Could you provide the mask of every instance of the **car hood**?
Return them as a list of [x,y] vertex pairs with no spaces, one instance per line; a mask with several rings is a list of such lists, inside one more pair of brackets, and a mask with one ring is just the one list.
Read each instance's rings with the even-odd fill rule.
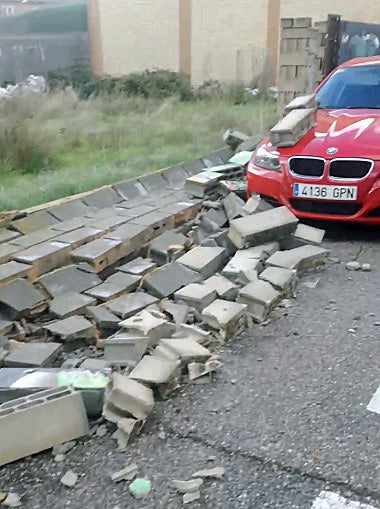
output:
[[[316,125],[294,146],[290,149],[287,149],[285,155],[300,155],[317,156],[327,158],[357,157],[374,159],[380,160],[380,145],[379,141],[380,129],[380,110],[349,109],[339,110],[317,110],[316,115]],[[335,154],[329,154],[328,149],[335,148]]]

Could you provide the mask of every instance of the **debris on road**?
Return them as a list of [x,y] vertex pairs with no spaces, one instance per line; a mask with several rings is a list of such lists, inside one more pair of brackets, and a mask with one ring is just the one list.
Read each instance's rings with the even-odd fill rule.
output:
[[13,508],[21,506],[21,499],[19,495],[15,493],[11,492],[10,492],[3,501],[0,500],[0,504],[2,502],[2,505],[6,507]]
[[172,480],[171,483],[172,487],[174,487],[178,492],[182,494],[189,493],[197,492],[202,485],[203,483],[203,479],[199,478],[195,478],[190,480],[185,481],[181,480]]
[[201,495],[200,491],[194,491],[196,492],[186,493],[183,496],[183,504],[186,505],[200,499]]
[[70,488],[75,486],[78,480],[78,475],[74,472],[70,470],[69,472],[68,470],[60,480],[61,484],[62,484],[65,486]]
[[[142,178],[150,190],[160,186],[160,193],[149,194],[142,183],[126,182],[107,187],[66,202],[62,217],[62,204],[52,204],[37,212],[26,213],[9,224],[3,231],[12,233],[0,247],[0,411],[0,435],[11,437],[0,443],[0,465],[52,447],[55,459],[62,461],[76,439],[89,433],[88,418],[103,416],[108,428],[100,422],[92,434],[100,437],[109,432],[117,441],[119,450],[125,450],[132,435],[140,431],[154,409],[156,401],[163,400],[184,383],[209,383],[222,366],[217,354],[219,346],[247,329],[253,322],[266,323],[286,299],[294,298],[299,278],[322,267],[326,263],[328,252],[320,246],[325,232],[302,224],[285,206],[275,208],[254,195],[246,202],[231,190],[230,184],[244,192],[244,174],[256,140],[231,131],[226,136],[236,153],[228,148],[205,158],[190,170],[180,171],[180,180],[172,180],[170,170]],[[40,440],[30,440],[28,432],[20,437],[19,429],[32,430],[30,423],[47,421],[49,425]],[[199,477],[221,478],[225,469],[198,471]],[[140,485],[147,489],[147,480],[135,479],[132,490],[138,494]],[[129,474],[122,471],[114,474],[116,479]],[[188,483],[199,491],[193,478]],[[361,270],[369,270],[366,263]]]
[[113,473],[111,476],[112,481],[116,483],[122,481],[131,481],[136,477],[138,470],[138,469],[137,465],[133,464],[127,466],[121,470]]
[[192,474],[192,477],[197,478],[207,478],[222,479],[225,474],[225,469],[222,467],[213,467],[215,468],[200,470]]
[[137,478],[130,484],[129,489],[130,493],[137,499],[142,499],[144,498],[150,493],[151,489],[151,483],[149,480],[142,478]]

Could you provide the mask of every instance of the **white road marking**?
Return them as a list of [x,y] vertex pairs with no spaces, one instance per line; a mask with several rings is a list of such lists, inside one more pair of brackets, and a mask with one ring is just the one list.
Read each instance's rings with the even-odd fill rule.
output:
[[368,410],[375,413],[380,414],[380,385],[379,387],[372,398],[367,407],[367,411]]
[[311,509],[376,509],[375,507],[370,505],[348,500],[342,497],[335,493],[326,491],[322,491],[316,500],[314,501]]

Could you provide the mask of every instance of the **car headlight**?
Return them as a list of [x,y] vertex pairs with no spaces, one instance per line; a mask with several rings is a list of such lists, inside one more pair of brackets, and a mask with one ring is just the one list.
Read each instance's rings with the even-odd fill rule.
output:
[[263,145],[262,147],[258,148],[255,154],[253,161],[256,166],[269,170],[276,171],[280,172],[280,167],[279,156],[278,152],[271,152],[267,150]]

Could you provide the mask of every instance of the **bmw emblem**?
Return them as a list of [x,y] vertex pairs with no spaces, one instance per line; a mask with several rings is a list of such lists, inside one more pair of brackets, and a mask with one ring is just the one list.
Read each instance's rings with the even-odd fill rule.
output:
[[333,155],[337,153],[338,152],[338,148],[334,147],[330,147],[326,150],[326,154],[331,155]]

